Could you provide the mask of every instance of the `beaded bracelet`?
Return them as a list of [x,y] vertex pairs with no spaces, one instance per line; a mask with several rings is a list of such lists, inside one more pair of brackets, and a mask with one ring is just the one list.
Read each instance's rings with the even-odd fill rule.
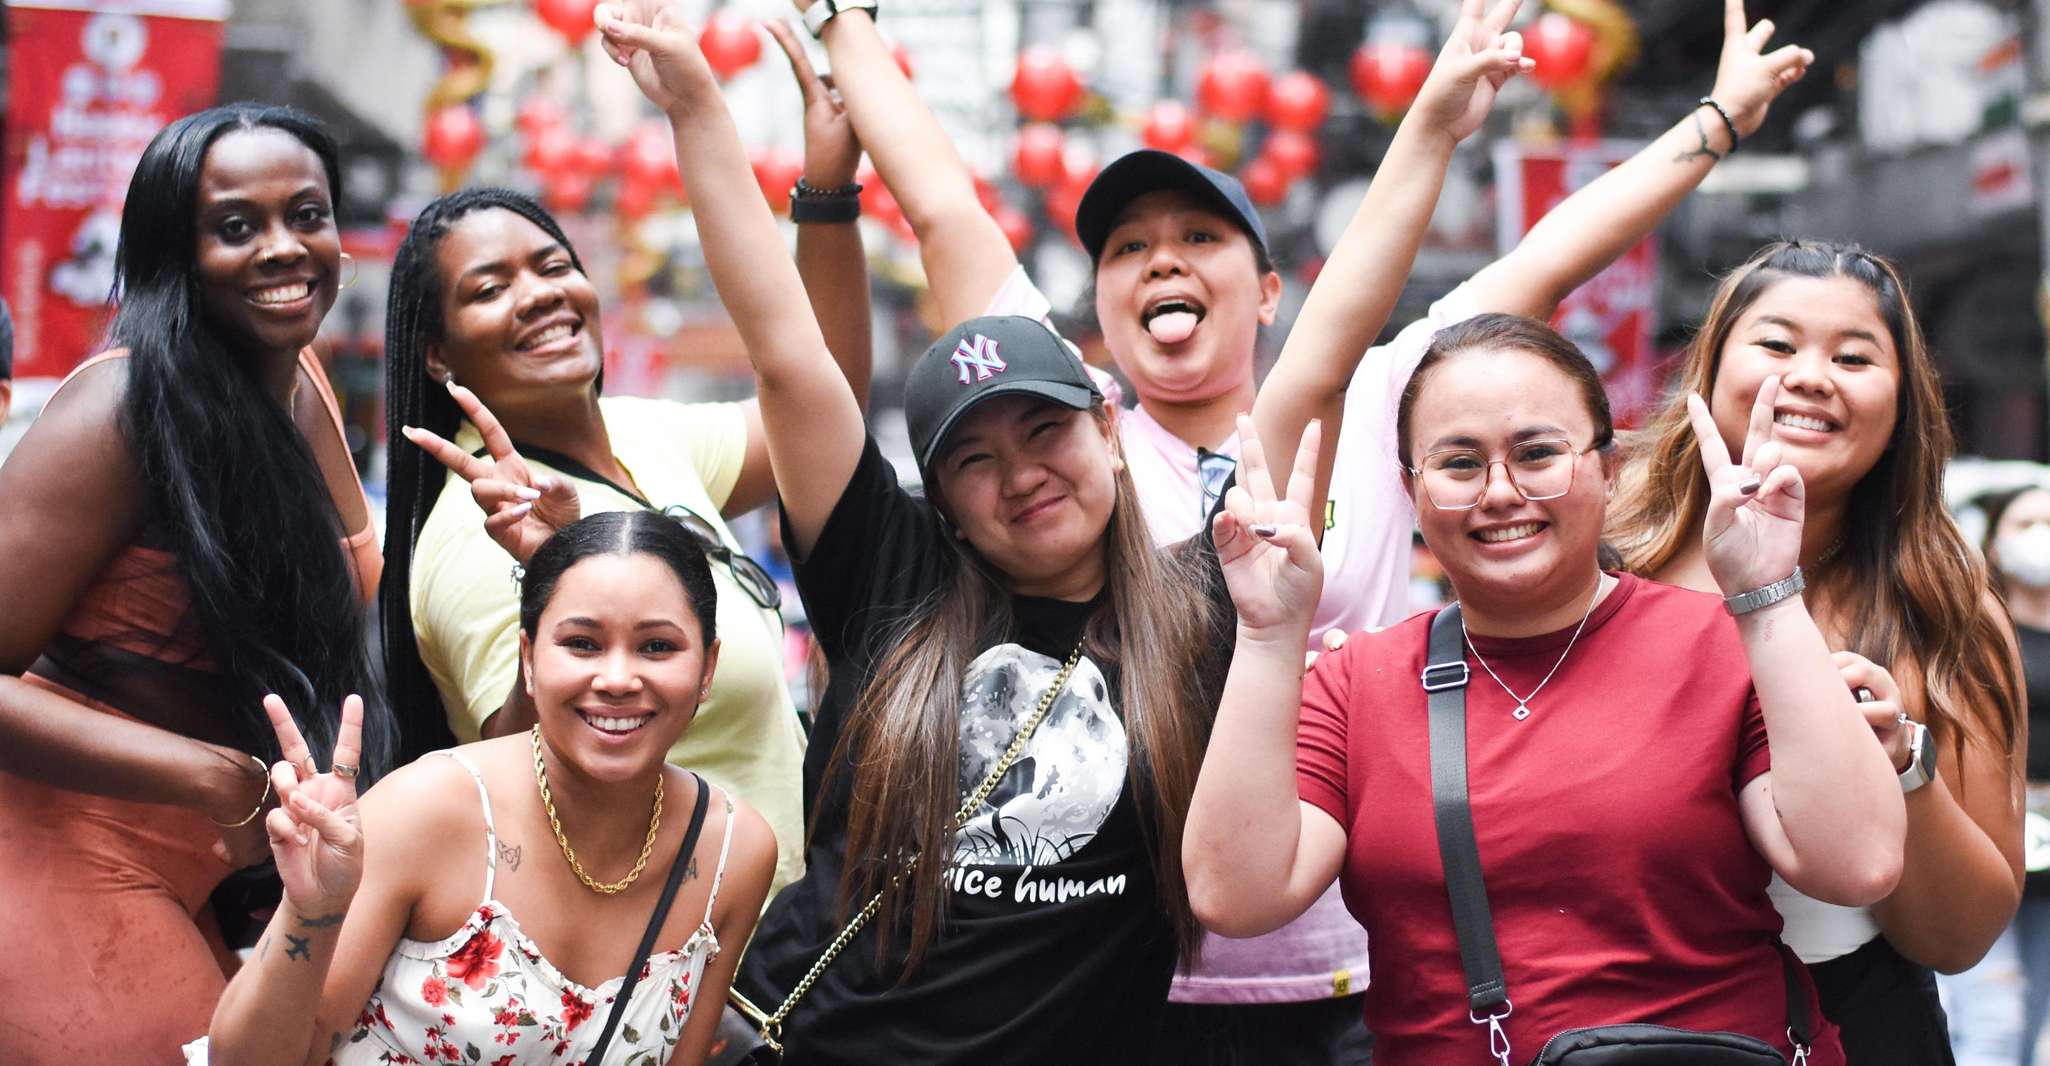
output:
[[269,768],[260,757],[250,754],[249,756],[258,768],[264,787],[263,793],[250,813],[241,820],[234,822],[221,822],[208,816],[208,820],[217,826],[224,828],[238,828],[246,825],[262,813],[269,800],[271,792],[271,781]]
[[1731,145],[1724,155],[1735,154],[1741,142],[1741,138],[1735,125],[1728,111],[1719,103],[1709,96],[1703,96],[1697,103],[1697,110],[1704,106],[1711,108],[1716,112],[1725,126],[1731,139]]
[[859,182],[833,188],[821,188],[811,185],[800,177],[790,192],[790,217],[793,222],[802,224],[811,222],[842,223],[853,222],[860,217],[859,195],[863,187]]

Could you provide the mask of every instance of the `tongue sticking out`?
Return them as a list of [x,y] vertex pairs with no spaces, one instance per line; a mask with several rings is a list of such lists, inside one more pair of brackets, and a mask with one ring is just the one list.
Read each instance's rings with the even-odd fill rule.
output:
[[1198,323],[1198,316],[1190,312],[1168,312],[1156,316],[1147,323],[1148,332],[1156,342],[1165,345],[1177,344],[1187,340],[1193,333]]

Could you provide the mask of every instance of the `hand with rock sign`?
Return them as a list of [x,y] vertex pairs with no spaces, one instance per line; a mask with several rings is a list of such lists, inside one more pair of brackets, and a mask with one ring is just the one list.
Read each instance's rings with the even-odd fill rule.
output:
[[469,389],[449,382],[448,389],[460,408],[481,433],[489,459],[477,458],[431,431],[409,426],[401,428],[404,436],[470,484],[473,498],[486,517],[485,528],[490,537],[523,566],[543,543],[581,516],[581,505],[575,486],[564,478],[538,476],[519,454],[499,421]]
[[601,5],[594,11],[602,46],[610,58],[627,69],[644,95],[667,115],[706,101],[720,100],[717,79],[675,4],[666,0],[616,0]]
[[265,825],[287,902],[303,917],[345,913],[362,879],[363,846],[356,806],[356,779],[360,772],[363,701],[353,694],[344,700],[331,766],[327,772],[320,772],[284,701],[273,693],[262,701],[280,746],[282,760],[271,767],[272,784],[281,804],[266,816]]
[[804,178],[807,183],[822,189],[840,188],[854,183],[863,150],[851,120],[829,79],[818,74],[793,30],[782,20],[769,20],[764,25],[786,56],[801,93],[804,106]]
[[1477,130],[1488,115],[1498,90],[1512,76],[1534,69],[1534,61],[1523,56],[1522,34],[1507,29],[1522,0],[1500,0],[1492,11],[1486,9],[1486,0],[1463,0],[1460,17],[1412,106],[1411,112],[1460,141]]
[[1237,483],[1226,493],[1225,506],[1213,520],[1213,536],[1225,580],[1236,609],[1241,630],[1293,635],[1299,647],[1304,644],[1321,589],[1324,569],[1309,515],[1322,432],[1320,420],[1309,421],[1300,441],[1284,499],[1276,497],[1267,459],[1251,418],[1242,414],[1238,420],[1241,448]]
[[1815,59],[1812,51],[1792,43],[1766,54],[1762,51],[1774,31],[1774,24],[1767,18],[1747,27],[1743,0],[1725,0],[1725,35],[1711,97],[1727,111],[1740,136],[1750,137],[1764,121],[1769,106],[1782,91],[1801,78]]
[[1789,577],[1798,565],[1805,510],[1805,487],[1798,469],[1782,460],[1782,446],[1773,439],[1773,418],[1781,381],[1776,375],[1764,381],[1752,410],[1741,462],[1733,462],[1709,407],[1698,394],[1687,396],[1688,411],[1711,492],[1704,520],[1703,543],[1708,568],[1725,596],[1748,592]]

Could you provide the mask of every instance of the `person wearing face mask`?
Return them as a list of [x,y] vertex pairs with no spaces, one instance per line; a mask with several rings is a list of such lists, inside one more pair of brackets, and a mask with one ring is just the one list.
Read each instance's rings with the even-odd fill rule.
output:
[[[2029,821],[2050,829],[2050,488],[2033,486],[1982,495],[1972,502],[1985,519],[1985,532],[1980,545],[2013,623],[2021,655],[2028,716],[2027,768]],[[2035,1047],[2050,1006],[2050,862],[2030,853],[2021,902],[2008,936],[2024,978],[2012,1013],[2020,1019],[2015,1048],[2020,1066],[2036,1062]],[[1982,987],[1971,990],[1978,995],[2004,995],[2002,991]]]
[[[1750,399],[1769,378],[1781,384],[1767,430],[1806,484],[1808,516],[1799,555],[1809,604],[1898,774],[1908,810],[1907,856],[1898,888],[1872,906],[1845,907],[1814,900],[1784,881],[1772,886],[1790,944],[1815,971],[1823,1010],[1841,1028],[1847,1053],[1857,1066],[1949,1063],[1952,1053],[1932,971],[1959,972],[1978,962],[2009,924],[2021,896],[2023,696],[2012,628],[1985,572],[1944,505],[1940,484],[1954,444],[1936,368],[1895,265],[1854,246],[1795,239],[1766,246],[1723,279],[1677,373],[1684,390],[1706,397],[1725,444],[1742,441],[1752,420]],[[1608,518],[1608,536],[1632,571],[1686,587],[1713,587],[1699,519],[1712,494],[1694,459],[1698,440],[1679,398],[1652,417],[1622,474]]]
[[[1375,344],[1386,310],[1370,315],[1355,294],[1376,291],[1372,278],[1390,265],[1364,238],[1387,224],[1386,178],[1425,172],[1398,137],[1377,172],[1376,195],[1363,200],[1292,327],[1349,375],[1342,430],[1326,449],[1332,489],[1320,540],[1330,578],[1315,628],[1330,635],[1394,623],[1406,615],[1411,526],[1402,489],[1390,472],[1395,398],[1438,329],[1488,310],[1547,317],[1557,302],[1651,232],[1744,136],[1760,126],[1777,94],[1803,75],[1813,55],[1795,44],[1768,50],[1771,22],[1748,23],[1741,0],[1726,0],[1723,49],[1709,99],[1632,158],[1555,205],[1516,248],[1454,289],[1383,347]],[[1284,289],[1260,215],[1236,178],[1166,152],[1140,149],[1109,163],[1082,196],[1073,222],[1093,271],[1086,306],[1136,400],[1118,418],[1120,440],[1156,543],[1171,544],[1199,532],[1240,451],[1234,418],[1253,402],[1255,350],[1260,331],[1274,322]],[[979,314],[1022,314],[1050,322],[1051,307],[978,197],[971,172],[880,36],[873,4],[795,0],[827,51],[857,130],[915,232],[934,297],[947,322]],[[1356,1063],[1368,1038],[1359,1028],[1359,991],[1367,981],[1368,947],[1334,891],[1288,928],[1250,942],[1206,937],[1201,961],[1176,978],[1168,1033],[1157,1050],[1161,1063]]]

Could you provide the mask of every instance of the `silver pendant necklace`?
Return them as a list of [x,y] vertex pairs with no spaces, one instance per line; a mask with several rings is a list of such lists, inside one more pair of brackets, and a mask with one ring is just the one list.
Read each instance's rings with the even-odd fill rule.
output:
[[1528,703],[1537,696],[1563,665],[1582,631],[1602,590],[1602,576],[1598,573],[1596,587],[1581,620],[1557,662],[1528,696],[1520,696],[1506,684],[1479,653],[1466,629],[1464,613],[1461,614],[1462,635],[1474,657],[1493,680],[1518,702],[1511,715],[1518,721],[1526,720],[1532,713]]

